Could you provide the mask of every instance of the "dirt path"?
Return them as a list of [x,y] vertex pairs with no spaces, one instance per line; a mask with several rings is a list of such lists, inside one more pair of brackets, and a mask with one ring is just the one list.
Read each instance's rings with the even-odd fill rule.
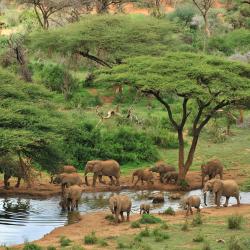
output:
[[[4,181],[0,180],[0,197],[11,196],[25,196],[37,198],[47,198],[56,195],[60,195],[60,185],[49,184],[49,180],[45,175],[40,181],[34,184],[32,188],[27,188],[25,184],[21,184],[20,188],[14,188],[15,180],[11,180],[11,188],[7,190],[3,188],[3,182]],[[161,184],[158,179],[158,175],[155,175],[155,181],[154,185],[149,186],[145,183],[144,185],[139,184],[135,187],[131,182],[131,178],[130,174],[125,176],[121,176],[120,181],[120,186],[110,186],[107,178],[105,177],[104,179],[107,183],[107,185],[97,183],[96,187],[88,186],[84,185],[84,192],[91,192],[114,191],[118,191],[126,189],[139,190],[151,190],[174,191],[179,191],[180,187],[176,185],[172,184]],[[186,179],[189,185],[189,189],[187,190],[192,190],[201,188],[201,177],[199,171],[192,171],[194,172],[189,172]],[[234,179],[241,183],[244,179],[244,175],[240,174],[239,170],[230,170],[224,174],[224,179]],[[89,177],[89,183],[92,183],[92,177]]]
[[[130,235],[128,234],[134,235],[142,229],[132,229],[129,222],[126,222],[116,225],[113,223],[106,220],[105,216],[111,213],[108,210],[103,212],[87,214],[81,216],[81,221],[75,224],[70,225],[58,228],[54,230],[50,233],[46,235],[41,239],[34,242],[40,246],[45,247],[52,245],[60,249],[59,240],[61,236],[65,236],[75,242],[75,244],[82,245],[84,236],[89,234],[94,231],[98,238],[113,238],[125,234]],[[249,217],[250,215],[250,205],[242,205],[239,207],[235,206],[224,208],[217,209],[215,208],[206,208],[201,210],[201,215],[205,217],[218,217],[230,215],[237,213]],[[162,218],[161,219],[169,224],[183,223],[185,220],[185,211],[178,211],[175,216],[160,215],[156,215]],[[136,214],[131,216],[130,221],[135,221],[139,219],[140,215]],[[85,249],[101,249],[103,248],[95,246],[84,246]],[[108,249],[115,249],[115,246],[110,245]],[[20,245],[15,247],[17,248],[21,249]]]

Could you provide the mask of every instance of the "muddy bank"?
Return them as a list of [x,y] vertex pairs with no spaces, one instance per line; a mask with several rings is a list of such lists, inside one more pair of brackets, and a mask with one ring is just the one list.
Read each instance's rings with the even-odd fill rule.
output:
[[[33,188],[27,188],[25,184],[22,184],[19,189],[14,187],[16,180],[12,178],[11,182],[11,186],[8,190],[4,189],[2,180],[0,180],[0,197],[15,197],[19,196],[21,197],[44,198],[48,198],[60,194],[60,185],[50,184],[47,176],[44,176],[31,187]],[[174,191],[180,191],[180,187],[176,185],[172,184],[162,184],[160,183],[157,175],[155,175],[155,180],[154,185],[147,186],[146,182],[144,185],[138,184],[136,187],[132,185],[131,180],[131,176],[121,176],[120,181],[120,186],[112,186],[108,185],[109,181],[106,177],[104,179],[107,183],[107,185],[97,183],[96,187],[88,186],[84,185],[84,192],[120,191],[125,189],[140,190],[151,190]],[[188,173],[186,179],[189,185],[187,191],[201,188],[201,178],[200,171],[193,171]],[[223,174],[225,179],[234,179],[239,183],[244,180],[244,176],[237,170],[231,170]],[[92,179],[93,178],[89,177],[89,183],[92,183]]]
[[[62,235],[67,237],[74,241],[76,245],[77,244],[82,245],[84,236],[89,234],[93,231],[97,232],[96,233],[97,237],[103,237],[103,238],[119,236],[125,234],[134,234],[138,233],[142,229],[134,229],[130,227],[130,223],[126,222],[116,225],[106,220],[105,217],[107,214],[111,214],[107,211],[101,212],[88,214],[81,216],[81,221],[75,224],[70,225],[58,228],[54,230],[50,233],[46,235],[41,239],[33,242],[43,247],[51,246],[52,245],[60,249],[59,239]],[[224,208],[217,209],[215,208],[206,208],[202,209],[201,214],[202,216],[207,217],[211,216],[214,217],[218,217],[230,215],[237,213],[248,217],[250,216],[250,205],[242,205],[239,207],[235,206]],[[178,211],[175,216],[157,215],[163,220],[167,221],[168,224],[183,223],[185,220],[185,211]],[[130,222],[135,221],[139,219],[140,215],[136,214],[131,216]],[[85,249],[102,249],[101,247],[95,246],[84,246]],[[14,247],[17,249],[21,249],[22,245]],[[109,249],[116,249],[111,246],[110,246]]]

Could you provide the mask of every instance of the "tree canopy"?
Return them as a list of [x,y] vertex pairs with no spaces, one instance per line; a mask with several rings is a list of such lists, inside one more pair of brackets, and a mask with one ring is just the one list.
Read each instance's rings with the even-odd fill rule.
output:
[[36,50],[38,49],[49,52],[57,52],[65,54],[77,54],[96,62],[101,65],[110,66],[115,63],[119,63],[125,58],[133,56],[146,55],[161,55],[163,51],[176,48],[181,41],[178,41],[177,29],[175,25],[165,20],[157,20],[152,17],[140,16],[119,15],[107,16],[94,16],[88,15],[78,23],[71,24],[64,27],[49,31],[31,34],[28,39],[30,47]]
[[[234,105],[250,96],[250,66],[230,61],[221,58],[199,54],[175,52],[171,52],[164,56],[158,57],[147,56],[128,59],[124,64],[115,66],[113,69],[101,71],[98,81],[103,82],[122,83],[134,86],[144,92],[153,95],[165,108],[174,129],[178,132],[179,146],[179,175],[180,179],[184,178],[192,163],[199,136],[202,129],[215,114],[218,110],[230,105]],[[185,160],[184,151],[184,143],[183,132],[187,119],[192,119],[192,132],[193,138],[187,158]],[[182,103],[182,114],[175,117],[172,111],[172,106],[169,101],[170,97],[174,98]]]

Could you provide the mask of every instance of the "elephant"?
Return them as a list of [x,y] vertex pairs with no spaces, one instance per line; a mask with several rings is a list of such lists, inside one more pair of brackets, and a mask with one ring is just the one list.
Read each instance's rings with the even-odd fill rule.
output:
[[92,186],[95,187],[97,177],[99,178],[99,182],[104,184],[106,183],[102,181],[102,176],[107,176],[109,177],[111,181],[111,185],[115,184],[114,183],[114,181],[113,177],[117,178],[116,179],[116,185],[118,186],[120,185],[119,181],[120,175],[120,166],[118,162],[114,160],[107,160],[103,161],[99,160],[91,160],[93,161],[88,161],[85,168],[85,181],[86,185],[88,185],[87,174],[91,172],[94,173]]
[[233,180],[224,180],[216,179],[212,179],[206,182],[203,190],[204,194],[204,203],[207,207],[206,200],[206,192],[211,191],[215,194],[215,203],[217,206],[218,209],[220,206],[220,202],[221,196],[225,196],[226,198],[225,204],[222,206],[226,207],[228,206],[228,202],[230,197],[235,197],[237,201],[237,205],[239,206],[240,205],[239,192],[239,187],[237,183]]
[[113,195],[109,200],[109,206],[112,213],[113,214],[115,215],[115,223],[116,223],[120,222],[119,217],[120,214],[122,221],[124,221],[123,211],[127,213],[127,221],[129,221],[129,215],[131,211],[132,203],[130,198],[126,195]]
[[197,210],[197,212],[200,212],[200,208],[201,200],[199,196],[195,195],[192,195],[188,197],[185,197],[183,202],[184,206],[184,209],[187,209],[186,216],[188,216],[189,210],[191,214],[193,214],[192,207],[195,207]]
[[163,183],[172,183],[176,184],[178,180],[178,172],[174,171],[170,171],[170,172],[165,173],[162,178],[163,179]]
[[176,171],[177,170],[173,167],[169,165],[168,165],[163,161],[158,161],[154,166],[150,168],[150,171],[154,172],[159,173],[160,178],[160,182],[163,183],[163,177],[165,173],[172,171]]
[[51,177],[50,183],[54,183],[54,176],[55,174],[66,173],[73,173],[77,172],[77,170],[74,166],[68,165],[61,167],[59,169],[58,168],[56,172],[55,170],[53,174],[52,172],[50,177]]
[[62,193],[64,193],[65,186],[66,187],[68,187],[73,185],[77,185],[79,186],[83,184],[83,182],[80,175],[77,173],[64,173],[57,175],[53,182],[55,184],[61,184],[62,189]]
[[63,210],[69,209],[67,210],[69,211],[73,211],[75,208],[78,209],[78,203],[81,197],[83,190],[80,186],[76,185],[73,185],[67,188],[66,188],[62,196],[62,200],[61,200],[60,204]]
[[142,203],[140,206],[140,215],[141,213],[145,214],[145,213],[149,214],[150,212],[150,204],[148,204]]
[[134,185],[135,187],[140,180],[142,185],[144,184],[143,181],[146,181],[148,185],[151,184],[153,185],[154,184],[153,179],[154,177],[152,172],[147,169],[137,169],[139,170],[135,170],[132,175],[132,183],[134,182],[134,178],[136,175],[138,179],[136,181]]
[[223,179],[223,166],[221,162],[219,160],[215,159],[210,161],[209,161],[205,164],[201,165],[201,169],[202,183],[202,188],[204,185],[204,181],[206,176],[210,177],[209,178],[209,180],[216,177],[216,175],[220,174],[220,179]]

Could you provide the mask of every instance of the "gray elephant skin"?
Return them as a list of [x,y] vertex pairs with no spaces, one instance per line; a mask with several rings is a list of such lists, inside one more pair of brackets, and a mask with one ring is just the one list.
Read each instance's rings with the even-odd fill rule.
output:
[[61,184],[62,190],[63,193],[66,186],[67,187],[74,185],[78,185],[79,186],[83,184],[83,182],[81,176],[77,173],[63,173],[58,175],[57,175],[53,183],[56,184]]
[[215,159],[210,161],[209,161],[205,164],[201,165],[202,184],[202,188],[204,185],[204,181],[206,176],[208,176],[210,180],[216,177],[216,175],[219,175],[221,180],[222,178],[223,180],[223,165],[219,160]]
[[134,178],[137,177],[137,179],[135,183],[134,184],[135,187],[140,180],[143,186],[145,184],[142,182],[146,181],[148,185],[153,185],[154,183],[153,181],[154,177],[152,172],[147,169],[137,169],[139,170],[135,170],[132,175],[132,183],[134,182]]
[[127,214],[127,221],[129,221],[129,217],[131,210],[132,204],[131,200],[128,196],[124,195],[113,195],[109,200],[109,206],[112,213],[113,214],[115,215],[115,221],[116,223],[120,222],[119,218],[119,214],[121,216],[121,220],[124,221],[124,218],[123,213],[126,212]]
[[190,195],[192,196],[186,197],[184,199],[184,209],[187,209],[186,216],[188,216],[189,212],[192,214],[193,214],[192,207],[196,208],[198,213],[199,211],[200,213],[200,208],[201,200],[199,196],[195,195]]
[[156,163],[155,164],[154,166],[150,168],[150,171],[157,173],[159,173],[160,181],[162,184],[163,182],[163,177],[165,173],[166,175],[166,173],[171,171],[175,171],[177,170],[173,167],[169,165],[167,165],[164,161],[160,161]]
[[[85,181],[86,185],[89,185],[87,178],[87,174],[89,173],[93,173],[94,174],[93,178],[93,182],[92,185],[95,186],[97,177],[98,177],[100,182],[103,183],[101,178],[103,177],[101,176],[107,176],[109,177],[111,181],[111,185],[115,184],[118,186],[120,185],[119,178],[120,180],[120,166],[118,162],[114,160],[104,160],[106,161],[98,160],[91,160],[93,161],[88,161],[85,167]],[[116,180],[116,183],[114,181],[113,176]]]
[[142,203],[140,206],[140,215],[141,213],[145,214],[145,213],[149,214],[150,212],[150,204]]
[[222,196],[226,197],[226,200],[223,206],[226,207],[228,206],[228,202],[230,197],[235,197],[237,201],[237,205],[239,206],[240,205],[239,192],[239,187],[235,180],[227,180],[213,179],[206,182],[203,190],[204,192],[204,202],[206,206],[206,194],[208,191],[212,191],[214,193],[215,197],[215,203],[219,209],[220,205],[220,200]]

